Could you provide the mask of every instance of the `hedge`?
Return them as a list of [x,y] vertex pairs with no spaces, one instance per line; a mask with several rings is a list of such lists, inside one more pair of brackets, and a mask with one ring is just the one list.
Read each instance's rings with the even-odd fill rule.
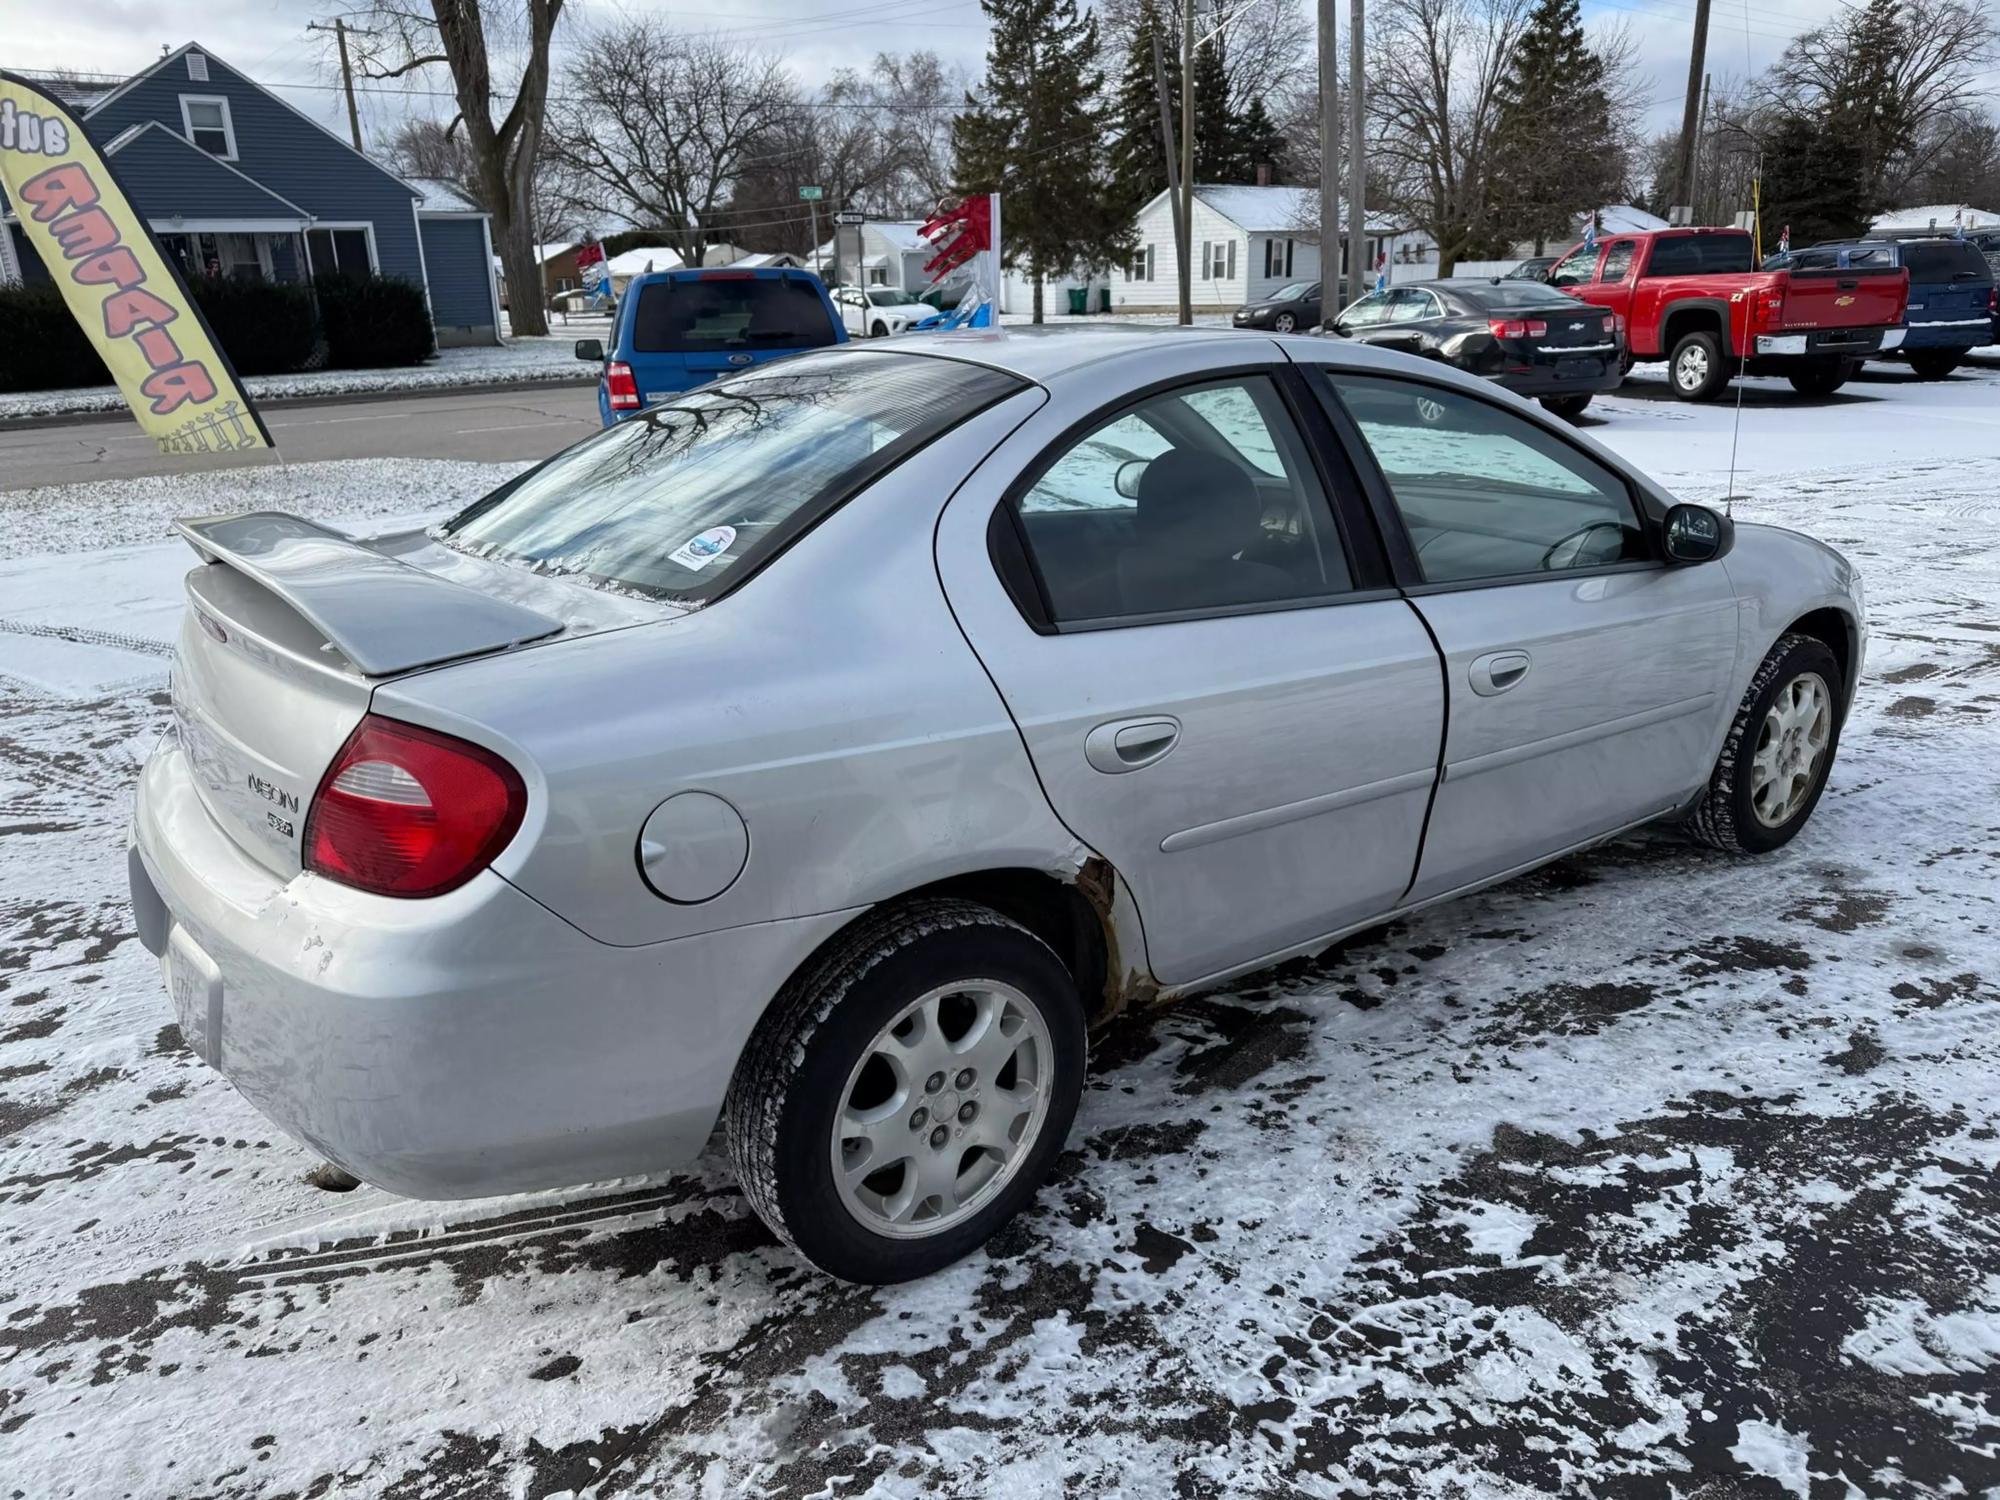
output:
[[320,325],[328,350],[328,368],[353,369],[416,365],[427,359],[434,350],[434,335],[428,306],[422,289],[413,283],[379,275],[360,277],[332,273],[319,276],[314,283],[319,305]]
[[240,376],[290,373],[304,368],[310,361],[319,339],[313,294],[303,285],[263,282],[214,276],[192,278],[189,287],[215,338]]
[[0,393],[104,385],[111,377],[53,283],[42,282],[29,285],[0,285]]

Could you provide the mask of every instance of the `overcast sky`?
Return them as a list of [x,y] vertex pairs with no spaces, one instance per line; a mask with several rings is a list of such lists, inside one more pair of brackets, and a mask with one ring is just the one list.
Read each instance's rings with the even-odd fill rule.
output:
[[[306,22],[336,15],[339,0],[208,0],[196,7],[176,7],[126,0],[0,0],[0,66],[129,74],[184,41],[196,40],[306,113],[345,133],[329,38],[306,32]],[[726,6],[686,0],[571,0],[567,12],[573,25],[637,15],[670,27],[717,31],[782,53],[803,79],[817,81],[839,66],[863,64],[878,51],[929,48],[978,72],[983,63],[987,27],[975,0],[730,0]],[[1641,123],[1648,132],[1678,125],[1684,96],[1694,0],[1583,0],[1590,28],[1625,26],[1636,41],[1647,105]],[[1718,84],[1760,70],[1777,55],[1789,37],[1831,15],[1838,0],[1714,0],[1707,64]],[[365,137],[372,148],[411,112],[449,114],[447,98],[409,94],[387,84],[367,85],[359,100]]]

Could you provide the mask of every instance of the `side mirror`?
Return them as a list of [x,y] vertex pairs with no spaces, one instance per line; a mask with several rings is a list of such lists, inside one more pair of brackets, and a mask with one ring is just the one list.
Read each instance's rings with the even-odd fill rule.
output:
[[1114,475],[1114,488],[1117,494],[1126,499],[1136,499],[1141,478],[1150,460],[1142,459],[1129,459],[1120,464]]
[[578,339],[574,346],[575,357],[581,360],[602,362],[605,357],[602,341],[596,338]]
[[1682,503],[1671,506],[1662,523],[1663,542],[1668,562],[1675,564],[1697,564],[1716,560],[1727,554],[1733,546],[1735,531],[1732,519],[1701,505]]
[[1344,321],[1338,321],[1324,325],[1324,331],[1341,338],[1351,337],[1351,326]]

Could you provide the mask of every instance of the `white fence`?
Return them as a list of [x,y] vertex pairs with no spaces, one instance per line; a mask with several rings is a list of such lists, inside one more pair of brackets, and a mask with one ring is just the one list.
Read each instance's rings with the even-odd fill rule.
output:
[[1461,261],[1456,264],[1452,274],[1453,278],[1487,278],[1506,275],[1521,264],[1521,258],[1483,261]]

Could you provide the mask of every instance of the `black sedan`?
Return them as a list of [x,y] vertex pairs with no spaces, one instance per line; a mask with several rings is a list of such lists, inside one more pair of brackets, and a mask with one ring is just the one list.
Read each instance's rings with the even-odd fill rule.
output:
[[1540,401],[1550,411],[1571,420],[1580,415],[1596,392],[1614,390],[1623,379],[1623,329],[1615,313],[1580,302],[1538,283],[1497,279],[1453,279],[1404,284],[1365,296],[1343,310],[1329,329],[1334,335],[1439,360]]
[[1318,327],[1322,317],[1322,285],[1317,281],[1292,283],[1282,287],[1268,297],[1242,305],[1233,315],[1233,326],[1245,328],[1266,328],[1277,332],[1308,331]]

